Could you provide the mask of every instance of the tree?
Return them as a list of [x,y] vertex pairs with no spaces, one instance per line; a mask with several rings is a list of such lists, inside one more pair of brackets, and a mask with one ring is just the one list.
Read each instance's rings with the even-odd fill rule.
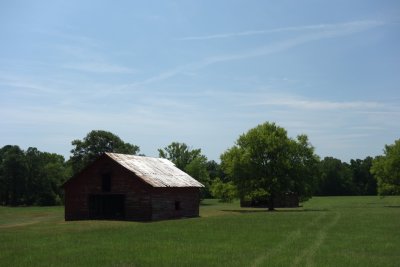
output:
[[63,198],[63,191],[61,188],[62,184],[71,176],[71,171],[68,167],[63,156],[57,154],[45,152],[41,152],[42,163],[41,167],[40,188],[37,192],[35,204],[42,206],[57,205],[62,203],[61,199]]
[[69,161],[72,167],[73,173],[76,173],[83,169],[86,165],[92,162],[100,155],[106,152],[122,153],[136,155],[140,150],[138,146],[122,141],[118,136],[110,132],[105,131],[101,130],[93,130],[86,135],[83,140],[73,140],[71,145],[76,146],[71,151],[72,155]]
[[320,163],[320,168],[321,174],[319,178],[318,185],[315,193],[318,195],[330,196],[345,195],[352,195],[355,190],[353,183],[352,172],[349,165],[347,163],[343,163],[341,160],[331,157],[325,157]]
[[42,154],[37,148],[29,147],[25,153],[25,157],[28,171],[26,176],[27,180],[27,187],[30,194],[27,195],[26,202],[27,205],[31,205],[37,202],[37,192],[40,191],[43,184],[41,180],[42,176],[42,169],[44,164],[43,161]]
[[289,138],[285,129],[278,126],[274,123],[266,122],[250,130],[239,137],[234,146],[221,155],[221,164],[225,172],[237,185],[240,197],[243,198],[247,195],[257,192],[262,192],[268,197],[269,207],[270,211],[274,209],[274,198],[282,195],[286,193],[297,193],[304,200],[311,197],[318,162],[318,158],[314,153],[314,149],[310,144],[306,135],[301,135],[294,139]]
[[183,171],[187,172],[190,175],[198,180],[205,185],[208,185],[209,181],[209,175],[206,167],[207,162],[207,158],[203,155],[200,155],[192,160],[191,162],[187,164]]
[[185,143],[173,142],[163,149],[158,149],[159,157],[168,159],[174,163],[178,168],[187,173],[194,178],[200,182],[206,187],[202,189],[202,198],[206,197],[210,195],[209,190],[209,175],[207,169],[207,157],[201,154],[201,149],[190,149]]
[[26,161],[24,156],[24,152],[17,146],[8,145],[3,147],[0,151],[0,204],[9,205],[19,205],[24,204],[26,196],[26,186],[27,168]]
[[185,143],[173,142],[172,143],[163,149],[158,149],[159,155],[159,157],[164,158],[166,158],[173,162],[178,168],[184,171],[187,165],[189,164],[195,159],[201,156],[201,149],[190,149]]
[[226,175],[222,169],[220,164],[213,160],[211,160],[207,162],[207,170],[211,181],[212,181],[217,178],[221,179],[221,181],[225,182],[229,182],[225,179],[227,179]]
[[370,171],[372,165],[373,157],[366,157],[364,160],[358,159],[353,160],[352,158],[350,161],[350,168],[352,171],[352,179],[354,187],[354,194],[359,195],[377,195],[377,183],[375,178]]
[[305,201],[311,197],[315,190],[316,177],[320,174],[318,167],[320,160],[318,156],[314,152],[314,147],[309,143],[307,135],[303,134],[302,135],[298,135],[296,139],[291,139],[291,147],[289,155],[290,165],[289,169],[290,173],[291,180],[292,186],[291,184],[292,192],[297,193],[301,201]]
[[319,169],[321,174],[320,174],[315,192],[316,195],[332,196],[337,195],[376,195],[376,190],[377,186],[375,178],[370,171],[372,164],[372,158],[367,156],[364,160],[358,159],[351,159],[349,164],[333,157],[325,157],[320,163]]
[[70,174],[69,170],[66,166],[65,161],[63,156],[51,153],[42,152],[35,148],[31,147],[25,152],[17,146],[8,145],[0,149],[0,204],[5,205],[52,205],[61,204],[62,193],[61,186],[62,184]]
[[221,199],[220,200],[220,202],[232,202],[235,198],[237,194],[237,192],[236,187],[232,181],[224,183],[222,180],[217,177],[212,182],[210,187],[211,195],[215,198]]
[[384,151],[384,155],[379,156],[374,159],[372,163],[371,172],[377,178],[378,192],[379,195],[395,195],[400,194],[400,139],[397,139],[394,144],[389,145],[385,145]]

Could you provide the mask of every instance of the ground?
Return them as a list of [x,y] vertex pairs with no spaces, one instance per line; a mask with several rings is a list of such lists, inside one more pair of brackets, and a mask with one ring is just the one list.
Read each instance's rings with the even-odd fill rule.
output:
[[215,200],[204,200],[200,208],[200,218],[153,222],[149,223],[110,221],[86,221],[64,222],[63,217],[63,207],[22,207],[16,208],[0,207],[0,266],[202,266],[397,266],[400,261],[400,197],[389,197],[381,198],[373,196],[370,197],[314,197],[298,209],[280,209],[276,212],[267,212],[262,209],[241,209],[238,203],[222,204]]

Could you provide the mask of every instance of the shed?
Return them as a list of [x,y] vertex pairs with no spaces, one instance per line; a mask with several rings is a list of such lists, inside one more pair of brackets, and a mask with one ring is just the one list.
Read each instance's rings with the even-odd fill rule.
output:
[[170,161],[166,159],[111,153],[105,153],[97,159],[63,185],[65,192],[65,220],[108,219],[146,221],[199,216],[200,189],[203,185],[183,171],[178,168]]
[[[300,206],[299,201],[299,195],[293,192],[287,192],[275,197],[274,196],[273,203],[274,208],[296,208]],[[243,207],[265,208],[269,208],[270,206],[270,201],[268,197],[267,196],[254,198],[256,197],[246,197],[246,196],[240,198],[240,206]]]

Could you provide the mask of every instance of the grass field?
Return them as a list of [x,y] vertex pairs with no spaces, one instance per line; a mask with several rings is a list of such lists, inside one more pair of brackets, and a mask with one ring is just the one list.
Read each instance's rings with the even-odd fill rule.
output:
[[0,207],[0,266],[400,266],[400,197],[315,197],[298,209],[283,209],[273,212],[257,209],[241,209],[238,203],[222,204],[214,200],[206,200],[201,204],[201,218],[164,221],[148,223],[107,221],[87,221],[63,222],[63,207],[40,207],[18,208]]

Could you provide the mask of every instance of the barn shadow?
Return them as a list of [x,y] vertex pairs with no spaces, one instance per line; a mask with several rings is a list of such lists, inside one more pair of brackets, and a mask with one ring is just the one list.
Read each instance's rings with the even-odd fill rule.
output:
[[232,212],[245,214],[248,213],[262,213],[262,212],[266,213],[270,212],[277,213],[286,213],[293,212],[291,213],[310,212],[315,212],[330,211],[327,209],[297,209],[299,210],[291,209],[278,209],[271,211],[270,211],[267,209],[260,209],[250,210],[240,209],[236,209],[234,210],[222,210],[220,211],[227,212]]
[[266,212],[269,210],[263,209],[261,210],[222,210],[220,211],[227,212],[243,213],[255,213]]
[[217,205],[213,203],[208,203],[200,202],[200,204],[198,205],[203,206],[208,206]]

